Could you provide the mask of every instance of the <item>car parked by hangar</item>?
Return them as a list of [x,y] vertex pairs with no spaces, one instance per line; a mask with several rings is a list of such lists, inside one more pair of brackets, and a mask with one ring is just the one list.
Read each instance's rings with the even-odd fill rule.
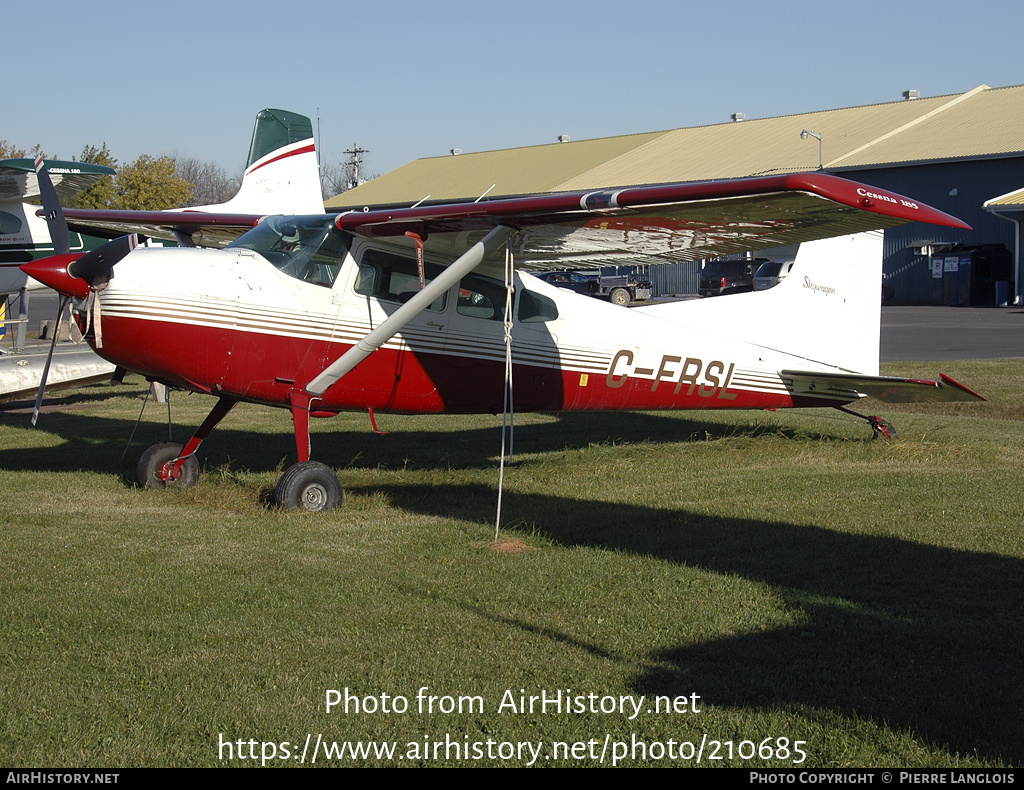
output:
[[768,261],[762,264],[757,270],[754,276],[753,283],[753,291],[761,291],[769,289],[777,285],[789,275],[793,265],[793,261]]

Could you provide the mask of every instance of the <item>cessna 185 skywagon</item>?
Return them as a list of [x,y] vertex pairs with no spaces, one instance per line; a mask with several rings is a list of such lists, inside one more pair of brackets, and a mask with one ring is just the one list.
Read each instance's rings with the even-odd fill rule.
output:
[[[274,495],[281,507],[320,510],[340,505],[343,489],[333,470],[311,459],[309,420],[351,410],[421,413],[498,413],[510,391],[515,410],[843,408],[867,394],[890,400],[965,400],[980,397],[945,376],[940,382],[878,377],[882,228],[914,220],[966,229],[961,221],[905,197],[821,173],[665,185],[311,216],[166,215],[135,218],[172,232],[236,232],[238,237],[222,249],[137,249],[124,238],[86,255],[64,254],[25,265],[29,274],[74,299],[76,315],[99,353],[116,364],[157,381],[217,397],[209,416],[186,444],[155,444],[138,461],[138,480],[147,486],[192,485],[198,477],[197,449],[217,423],[240,401],[261,403],[290,409],[299,460],[281,476]],[[770,292],[628,309],[576,295],[520,273],[523,269],[591,268],[596,261],[657,261],[705,258],[804,241],[790,276]],[[67,212],[78,225],[111,219],[110,212]],[[60,206],[47,205],[46,211],[60,226]]]

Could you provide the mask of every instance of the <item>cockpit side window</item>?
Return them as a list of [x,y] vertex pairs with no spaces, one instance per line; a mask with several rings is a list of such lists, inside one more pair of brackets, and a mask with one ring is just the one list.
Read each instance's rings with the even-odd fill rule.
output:
[[285,274],[308,283],[329,287],[333,285],[351,242],[351,237],[335,228],[333,218],[318,216],[281,216],[269,217],[228,246],[253,250]]

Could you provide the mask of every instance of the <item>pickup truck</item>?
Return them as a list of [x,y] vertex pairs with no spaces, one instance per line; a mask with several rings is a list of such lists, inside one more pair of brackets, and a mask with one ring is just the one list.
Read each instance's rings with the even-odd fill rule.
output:
[[754,276],[760,265],[769,261],[765,258],[752,258],[740,260],[713,260],[705,263],[700,273],[698,292],[699,296],[706,297],[754,291]]
[[607,299],[616,305],[627,306],[632,302],[650,299],[652,295],[652,282],[645,280],[640,280],[633,276],[613,274],[586,275],[575,271],[560,270],[556,271],[538,273],[534,275],[557,287],[566,288],[575,292],[603,299]]

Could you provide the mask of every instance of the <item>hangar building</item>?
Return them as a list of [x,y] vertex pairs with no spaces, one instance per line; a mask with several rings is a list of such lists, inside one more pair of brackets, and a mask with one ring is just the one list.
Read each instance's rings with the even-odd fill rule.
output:
[[815,170],[819,169],[910,196],[966,220],[974,231],[913,224],[885,231],[884,291],[889,298],[900,303],[993,304],[1021,298],[1021,218],[1024,208],[1024,86],[993,88],[983,85],[962,94],[918,99],[916,91],[907,91],[902,101],[745,121],[739,113],[732,122],[615,137],[419,159],[327,201],[327,210],[412,205],[430,194],[429,203],[553,192],[645,184],[699,181]]

